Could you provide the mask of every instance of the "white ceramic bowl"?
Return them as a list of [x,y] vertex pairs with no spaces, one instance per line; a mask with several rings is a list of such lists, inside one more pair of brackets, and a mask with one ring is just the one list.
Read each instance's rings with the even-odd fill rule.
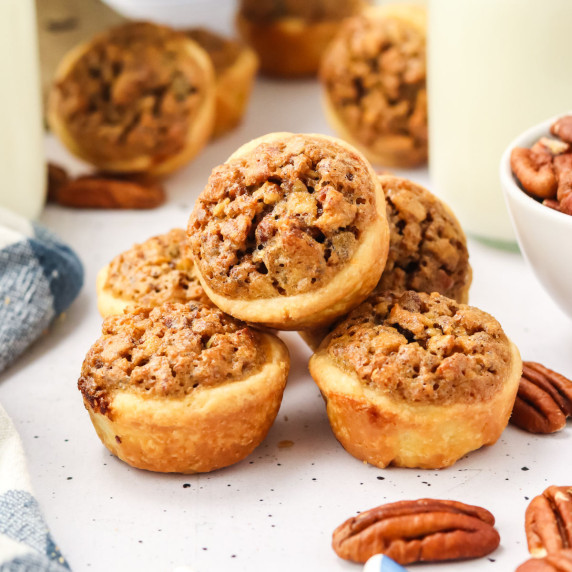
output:
[[[510,155],[513,147],[530,147],[542,136],[550,135],[549,131],[550,125],[558,118],[554,117],[529,129],[514,140],[504,152],[501,160],[500,171],[501,183],[513,225],[521,251],[538,279],[551,297],[568,316],[572,319],[572,216],[561,213],[543,205],[530,197],[520,188],[510,168]],[[562,113],[559,117],[570,113]]]
[[102,0],[121,14],[129,18],[139,20],[148,20],[178,28],[205,27],[224,34],[233,34],[234,14],[236,7],[236,0]]

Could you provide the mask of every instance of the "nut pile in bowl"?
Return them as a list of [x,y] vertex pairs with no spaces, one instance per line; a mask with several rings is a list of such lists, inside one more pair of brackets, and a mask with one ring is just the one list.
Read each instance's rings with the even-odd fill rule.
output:
[[572,215],[572,115],[566,115],[556,120],[550,127],[550,133],[556,138],[540,137],[531,148],[516,147],[512,150],[510,160],[512,170],[524,191],[544,205],[566,214]]
[[564,313],[572,318],[572,297],[569,292],[572,281],[572,255],[569,246],[572,242],[572,220],[570,216],[572,171],[571,133],[572,115],[566,114],[551,118],[530,128],[518,136],[506,149],[501,159],[500,178],[502,187],[520,249],[540,283]]

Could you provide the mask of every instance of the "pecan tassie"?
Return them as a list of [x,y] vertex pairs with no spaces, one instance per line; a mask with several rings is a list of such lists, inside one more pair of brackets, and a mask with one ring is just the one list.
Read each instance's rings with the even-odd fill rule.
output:
[[216,92],[216,99],[215,122],[212,137],[217,137],[227,132],[236,126],[241,120],[247,106],[255,76],[258,68],[258,59],[254,51],[240,41],[225,37],[205,28],[196,28],[185,31],[186,34],[206,51],[214,67]]
[[381,553],[388,556],[400,564],[408,564],[416,562],[432,562],[483,557],[498,547],[500,540],[499,534],[494,527],[495,518],[490,512],[483,508],[449,500],[420,499],[413,501],[401,501],[380,506],[369,510],[347,520],[334,531],[332,545],[336,553],[342,558],[360,563],[366,562],[371,556]]
[[390,248],[386,265],[375,292],[402,292],[408,290],[430,293],[437,292],[462,303],[468,303],[468,293],[472,277],[465,234],[454,215],[446,205],[431,193],[419,185],[402,178],[384,175],[379,177],[386,198],[388,223],[390,228]]
[[525,515],[525,528],[529,552],[535,557],[539,557],[558,552],[559,550],[572,548],[572,486],[550,486],[541,495],[534,497],[527,508]]
[[199,386],[213,386],[241,379],[259,369],[266,358],[259,332],[225,314],[216,308],[195,302],[187,304],[169,303],[153,308],[138,307],[127,313],[107,317],[102,326],[102,336],[93,344],[84,361],[78,387],[94,411],[106,413],[108,405],[119,390],[137,393],[149,397],[167,396],[171,398],[190,394]]
[[511,168],[522,189],[528,193],[531,197],[541,202],[546,206],[565,214],[572,215],[572,153],[570,147],[572,140],[572,116],[564,116],[556,121],[551,127],[550,132],[561,139],[553,139],[546,137],[541,137],[530,149],[517,147],[512,150],[510,160]]
[[543,558],[532,558],[519,566],[515,572],[572,572],[572,549],[565,549],[550,554]]
[[129,23],[107,31],[69,53],[60,65],[50,96],[48,118],[52,129],[72,152],[105,171],[144,171],[164,174],[178,167],[198,151],[210,136],[214,115],[214,71],[206,52],[182,33],[149,23]]
[[124,175],[99,173],[92,175],[85,175],[69,181],[59,186],[51,197],[53,201],[63,206],[74,208],[113,209],[151,209],[162,205],[166,199],[165,189],[157,181],[142,175]]
[[492,316],[477,308],[458,303],[442,295],[408,291],[400,294],[374,294],[346,317],[330,335],[325,349],[332,358],[354,372],[364,384],[377,389],[393,399],[410,403],[476,403],[489,400],[501,389],[512,366],[510,344],[500,325]]
[[289,368],[288,349],[277,337],[251,328],[210,305],[191,302],[186,304],[169,303],[153,308],[137,307],[109,317],[103,323],[101,336],[90,348],[83,363],[78,384],[85,406],[98,435],[109,451],[134,467],[161,472],[208,472],[243,460],[264,439],[278,412]]
[[236,20],[237,27],[242,37],[256,52],[260,60],[262,74],[281,77],[299,77],[315,75],[318,70],[322,56],[345,18],[358,14],[370,0],[241,0]]
[[184,229],[175,228],[167,233],[150,238],[141,244],[137,244],[114,258],[108,266],[105,279],[102,288],[116,297],[143,306],[158,306],[166,302],[184,302],[195,301],[208,302],[195,271]]
[[376,199],[369,172],[363,167],[363,163],[331,141],[310,136],[293,135],[270,143],[261,143],[246,155],[231,159],[213,170],[206,187],[197,200],[188,228],[189,241],[198,267],[203,277],[216,292],[233,297],[266,298],[278,295],[289,296],[316,290],[325,284],[350,261],[366,228],[376,217]]
[[510,421],[514,425],[532,433],[552,433],[565,428],[567,417],[572,414],[572,381],[538,363],[532,362],[523,362],[523,374],[520,381],[518,391]]
[[320,78],[325,90],[325,100],[329,117],[336,130],[359,148],[375,163],[405,167],[424,163],[427,158],[427,120],[425,14],[422,8],[410,6],[372,8],[353,18],[346,20],[325,54],[320,67]]

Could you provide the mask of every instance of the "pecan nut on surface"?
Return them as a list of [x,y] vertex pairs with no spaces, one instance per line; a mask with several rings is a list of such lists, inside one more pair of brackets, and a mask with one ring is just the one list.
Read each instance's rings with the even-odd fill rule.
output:
[[532,433],[552,433],[565,428],[567,417],[572,414],[572,381],[538,363],[532,362],[523,362],[523,372],[510,421],[514,425]]
[[568,572],[572,571],[572,549],[565,549],[560,551],[550,554],[543,558],[531,558],[518,567],[515,572]]
[[149,209],[158,207],[165,202],[166,197],[164,189],[161,185],[152,179],[137,175],[128,176],[110,175],[98,174],[83,176],[70,181],[60,187],[54,199],[59,205],[76,208],[115,209]]
[[534,497],[527,508],[525,515],[525,528],[529,552],[533,557],[540,558],[564,549],[572,548],[572,486],[550,486],[540,495]]
[[500,540],[499,534],[494,527],[495,517],[485,509],[455,501],[427,499],[421,499],[410,501],[401,501],[380,506],[369,510],[349,519],[335,529],[333,536],[332,545],[335,552],[342,558],[363,564],[374,554],[385,554],[400,564],[408,564],[416,562],[431,562],[481,557],[487,555],[498,547]]

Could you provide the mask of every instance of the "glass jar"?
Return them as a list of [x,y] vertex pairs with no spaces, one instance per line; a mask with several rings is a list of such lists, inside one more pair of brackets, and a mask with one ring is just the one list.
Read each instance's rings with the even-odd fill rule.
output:
[[514,244],[514,236],[501,191],[499,175],[499,164],[503,150],[520,132],[546,118],[567,111],[572,105],[572,82],[569,75],[569,32],[572,21],[572,0],[429,0],[428,27],[429,167],[432,187],[453,209],[467,233],[500,245]]
[[0,75],[2,82],[0,93],[0,206],[10,209],[30,219],[38,218],[45,201],[46,183],[46,171],[43,146],[44,133],[43,129],[35,5],[33,0],[0,0]]

